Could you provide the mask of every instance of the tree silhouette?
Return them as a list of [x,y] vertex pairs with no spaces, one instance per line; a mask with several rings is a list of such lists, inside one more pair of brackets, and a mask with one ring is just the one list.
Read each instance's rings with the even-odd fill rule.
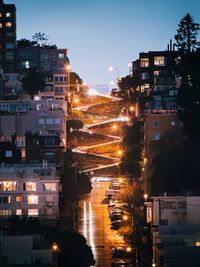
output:
[[177,29],[177,33],[174,38],[175,38],[176,42],[175,45],[178,49],[179,51],[188,52],[195,51],[200,45],[200,44],[197,40],[197,38],[198,32],[200,28],[198,23],[195,23],[193,19],[189,13],[187,13],[186,16],[184,16],[178,25],[180,27]]
[[200,75],[199,71],[200,67],[200,51],[195,51],[183,56],[181,59],[179,66],[179,72],[181,76],[181,85],[178,91],[179,116],[183,122],[186,135],[190,138],[195,140],[195,142],[200,144],[199,140],[200,132],[200,123],[198,123],[200,114]]
[[31,69],[28,73],[27,76],[24,77],[22,81],[22,86],[23,90],[29,94],[33,97],[34,95],[38,93],[38,91],[42,91],[43,90],[45,86],[45,82],[43,73],[39,70],[35,69]]

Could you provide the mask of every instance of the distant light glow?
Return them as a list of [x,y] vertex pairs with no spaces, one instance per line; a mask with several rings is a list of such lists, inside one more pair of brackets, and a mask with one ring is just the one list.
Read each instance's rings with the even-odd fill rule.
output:
[[99,94],[96,90],[90,89],[89,88],[88,94],[91,96],[98,95]]

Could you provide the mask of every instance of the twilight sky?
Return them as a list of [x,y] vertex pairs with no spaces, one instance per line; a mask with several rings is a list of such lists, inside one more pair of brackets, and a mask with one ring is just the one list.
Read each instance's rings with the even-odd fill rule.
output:
[[69,57],[72,66],[72,70],[78,73],[82,79],[90,85],[103,84],[110,86],[110,81],[117,79],[117,72],[110,73],[107,67],[111,65],[120,71],[120,76],[124,76],[128,74],[128,63],[138,58],[139,52],[145,52],[159,50],[165,50],[170,38],[173,38],[176,32],[177,26],[183,16],[189,12],[193,17],[195,22],[200,23],[200,0],[99,0],[5,0],[3,1],[8,4],[12,3],[16,5],[17,11],[17,33],[18,39],[24,38],[31,39],[33,34],[37,32],[44,32],[49,37],[52,44],[56,44],[60,48],[69,48]]

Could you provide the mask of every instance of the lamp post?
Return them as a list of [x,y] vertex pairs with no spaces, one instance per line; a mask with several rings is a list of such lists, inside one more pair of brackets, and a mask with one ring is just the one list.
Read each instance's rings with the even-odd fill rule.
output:
[[55,267],[58,267],[58,254],[59,248],[57,243],[53,243],[52,248],[52,262],[53,262]]

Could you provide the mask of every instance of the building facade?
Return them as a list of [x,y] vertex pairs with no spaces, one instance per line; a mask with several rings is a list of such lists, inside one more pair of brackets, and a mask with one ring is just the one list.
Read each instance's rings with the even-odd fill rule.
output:
[[6,72],[11,73],[16,71],[16,8],[14,4],[6,4],[1,0],[0,1],[0,68],[1,68]]
[[34,217],[38,217],[39,220],[49,223],[56,223],[59,213],[59,187],[60,181],[56,173],[55,166],[50,166],[46,164],[31,165],[25,164],[27,165],[20,164],[10,165],[2,164],[0,168],[0,219],[6,219],[11,216],[15,215],[17,216]]

